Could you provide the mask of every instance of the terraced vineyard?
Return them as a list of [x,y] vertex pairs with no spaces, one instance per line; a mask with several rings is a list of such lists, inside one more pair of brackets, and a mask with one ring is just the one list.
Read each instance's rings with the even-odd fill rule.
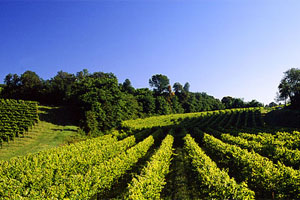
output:
[[16,137],[17,137],[24,133],[38,121],[37,104],[37,102],[29,101],[18,100],[6,99],[0,99],[0,114],[1,118],[0,125],[0,144],[1,146],[4,141],[8,142]]
[[5,199],[140,199],[274,199],[300,199],[299,147],[300,142],[300,132],[292,129],[280,129],[265,126],[259,107],[253,109],[236,109],[186,114],[170,115],[125,121],[119,131],[114,131],[110,134],[85,141],[9,160],[0,162],[0,198]]

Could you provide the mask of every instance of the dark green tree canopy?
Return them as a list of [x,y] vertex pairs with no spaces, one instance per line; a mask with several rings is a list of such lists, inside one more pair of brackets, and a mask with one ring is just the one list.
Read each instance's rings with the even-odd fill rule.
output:
[[0,97],[3,89],[4,89],[5,85],[4,84],[0,84]]
[[290,100],[293,107],[295,107],[300,108],[300,69],[296,68],[292,68],[284,72],[284,76],[281,81],[278,87],[279,91],[279,99],[282,100],[286,100],[286,99]]
[[174,82],[173,89],[176,95],[177,94],[178,94],[182,92],[183,90],[183,86],[178,82],[176,82],[175,84]]
[[230,96],[226,96],[224,97],[223,97],[221,101],[225,106],[227,108],[232,108],[233,101],[234,99]]
[[38,75],[34,72],[30,71],[27,71],[23,73],[20,78],[20,83],[23,87],[28,88],[32,88],[37,87],[42,85],[42,81]]
[[[38,101],[42,104],[58,105],[56,106],[65,105],[71,107],[74,112],[75,120],[79,122],[80,127],[88,134],[96,136],[102,133],[118,126],[122,120],[159,115],[175,113],[197,112],[221,109],[225,107],[219,100],[205,93],[194,93],[189,91],[190,85],[186,82],[183,87],[178,81],[173,85],[174,93],[167,76],[160,74],[153,75],[149,82],[150,86],[155,88],[153,91],[148,88],[143,88],[135,89],[131,84],[130,80],[126,79],[123,83],[118,83],[117,77],[112,73],[96,72],[91,74],[85,69],[75,74],[59,71],[54,77],[49,80],[44,81],[34,72],[28,70],[19,76],[16,74],[8,74],[5,78],[3,88],[1,94],[1,98],[25,99]],[[233,100],[227,105],[241,107],[248,105],[239,99],[234,99],[230,97]],[[250,103],[257,106],[257,102],[253,101]]]
[[247,107],[261,107],[264,105],[256,100],[253,100],[247,103]]
[[268,104],[268,107],[273,107],[278,105],[274,102],[272,102]]
[[68,72],[59,71],[56,76],[53,77],[49,82],[49,83],[51,86],[49,87],[50,93],[51,93],[53,98],[56,99],[57,102],[61,103],[64,101],[68,101],[71,95],[72,90],[72,86],[74,85],[76,78],[73,74],[67,73]]
[[6,76],[4,81],[6,86],[4,87],[2,95],[6,98],[12,98],[28,100],[38,100],[40,97],[40,91],[43,85],[43,82],[41,78],[34,72],[28,70],[28,71],[24,72],[20,77],[16,74],[9,74]]
[[5,85],[9,87],[15,87],[19,85],[20,83],[20,79],[18,75],[17,74],[13,74],[9,73],[5,78],[4,81]]
[[87,69],[83,69],[82,71],[78,72],[77,71],[76,77],[77,81],[83,80],[85,78],[89,75],[89,73]]
[[226,96],[222,98],[221,102],[224,104],[225,108],[229,108],[228,109],[232,108],[236,108],[253,107],[262,107],[263,105],[263,104],[255,100],[253,100],[249,102],[245,102],[243,99],[239,98],[234,98],[230,96]]
[[134,86],[133,88],[129,79],[126,79],[122,85],[123,89],[122,87],[123,91],[130,93],[131,94],[135,93],[134,92]]
[[190,88],[190,84],[187,82],[186,82],[183,88],[185,92],[187,92],[188,93]]
[[157,75],[153,75],[151,79],[149,79],[149,83],[150,87],[154,87],[154,91],[159,94],[160,94],[164,92],[168,92],[169,80],[170,79],[166,76],[161,74],[155,74]]
[[[87,132],[98,130],[105,131],[117,126],[120,122],[122,118],[121,96],[121,92],[119,88],[118,81],[114,74],[110,73],[97,72],[87,75],[87,77],[74,85],[73,94],[77,99],[78,104],[82,110],[85,114],[86,119],[90,119],[86,121]],[[92,127],[92,125],[96,125],[98,127]],[[93,112],[94,114],[90,113]],[[97,121],[97,123],[94,122]]]

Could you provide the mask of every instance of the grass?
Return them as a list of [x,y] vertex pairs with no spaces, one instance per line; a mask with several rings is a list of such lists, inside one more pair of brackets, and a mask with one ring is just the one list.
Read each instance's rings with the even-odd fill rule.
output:
[[75,124],[70,118],[72,115],[66,108],[53,107],[39,106],[39,113],[40,121],[33,127],[21,137],[15,138],[15,140],[8,143],[4,141],[2,149],[0,147],[0,160],[7,160],[13,157],[19,156],[23,156],[29,153],[35,153],[44,150],[59,146],[64,145],[73,137],[76,136],[78,127]]

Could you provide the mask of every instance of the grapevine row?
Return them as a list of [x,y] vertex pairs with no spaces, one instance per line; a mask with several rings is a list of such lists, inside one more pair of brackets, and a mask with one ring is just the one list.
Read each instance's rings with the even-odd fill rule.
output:
[[102,140],[96,139],[81,144],[77,144],[71,147],[66,147],[58,148],[57,151],[53,150],[42,152],[40,154],[32,155],[22,158],[14,159],[8,162],[1,162],[0,181],[0,197],[8,199],[19,199],[21,198],[30,199],[59,198],[86,199],[91,197],[98,193],[110,188],[113,182],[133,166],[140,158],[144,156],[155,140],[150,136],[135,146],[127,150],[126,149],[134,144],[135,140],[133,136],[127,138],[119,142],[108,136],[103,136]]
[[163,141],[160,147],[156,153],[152,157],[148,164],[143,170],[140,175],[135,178],[133,178],[132,182],[129,186],[129,195],[128,199],[136,200],[151,199],[160,199],[160,193],[166,183],[165,180],[165,175],[168,174],[171,161],[171,157],[173,153],[172,145],[174,140],[173,136],[167,135]]
[[0,119],[1,117],[0,126],[0,145],[1,145],[3,141],[8,141],[12,140],[25,132],[26,131],[38,121],[37,104],[37,102],[30,101],[16,100],[9,99],[3,100],[5,99],[0,99]]
[[222,141],[223,141],[227,143],[237,145],[241,147],[241,148],[245,148],[249,150],[249,151],[253,150],[263,156],[265,156],[269,158],[273,161],[275,162],[279,161],[284,163],[286,165],[291,166],[296,169],[299,169],[300,163],[300,151],[298,150],[293,150],[286,148],[287,147],[271,144],[263,144],[259,142],[251,140],[249,141],[245,139],[240,137],[236,137],[229,134],[222,134],[221,137]]
[[291,134],[287,132],[278,132],[274,135],[273,135],[269,133],[261,133],[255,134],[243,133],[239,133],[238,135],[243,138],[249,140],[253,140],[259,142],[263,144],[267,144],[279,146],[284,146],[291,149],[298,149],[300,146],[300,132],[296,131],[292,131],[294,132]]
[[[211,123],[216,123],[215,122],[213,121],[217,119],[219,115],[223,115],[228,113],[232,113],[232,114],[236,112],[240,114],[241,113],[260,110],[259,109],[261,108],[237,108],[233,109],[227,109],[223,110],[209,111],[194,113],[176,114],[157,116],[151,117],[144,119],[129,120],[125,121],[122,122],[122,126],[123,128],[132,129],[139,129],[155,127],[160,127],[165,126],[176,125],[182,122],[182,120],[186,119],[187,118],[191,119],[194,118],[206,118],[206,120],[204,120],[205,125],[209,125]],[[220,123],[221,119],[219,118],[216,122],[217,123]]]
[[216,138],[207,134],[204,134],[203,140],[205,148],[211,153],[219,158],[225,165],[229,166],[237,172],[240,179],[247,180],[249,185],[252,188],[262,196],[266,198],[282,198],[291,199],[300,198],[300,175],[299,171],[297,171],[280,163],[275,164],[267,158],[263,157],[258,154],[254,152],[250,152],[234,145],[227,144]]
[[254,192],[247,188],[247,184],[243,183],[238,185],[235,180],[228,175],[227,172],[221,170],[217,167],[216,163],[211,160],[197,144],[191,136],[188,133],[184,138],[185,148],[192,163],[194,167],[198,174],[198,178],[202,185],[204,185],[207,189],[207,196],[210,198],[215,199],[254,199]]

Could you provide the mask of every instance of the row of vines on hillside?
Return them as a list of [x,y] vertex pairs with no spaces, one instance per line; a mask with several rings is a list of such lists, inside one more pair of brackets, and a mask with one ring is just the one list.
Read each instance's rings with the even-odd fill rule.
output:
[[89,140],[64,147],[57,148],[19,158],[15,158],[8,161],[2,161],[0,164],[0,197],[8,199],[61,199],[65,198],[78,199],[88,199],[110,188],[114,182],[127,171],[131,169],[139,159],[145,155],[154,142],[153,136],[149,136],[145,139],[137,144],[135,144],[135,138],[131,136],[119,141],[110,135],[106,135],[99,138]]
[[237,184],[234,179],[229,177],[228,173],[219,169],[216,164],[216,163],[212,161],[198,145],[188,133],[184,138],[185,144],[185,148],[187,152],[195,171],[198,173],[199,182],[202,183],[202,187],[198,186],[202,191],[202,192],[206,191],[206,196],[213,199],[254,199],[255,193],[249,189],[245,183]]
[[[203,119],[202,126],[218,126],[222,124],[226,124],[226,126],[243,126],[239,123],[234,123],[234,121],[240,121],[241,119],[237,120],[233,120],[229,116],[227,122],[223,120],[224,116],[228,115],[233,117],[240,116],[239,118],[249,112],[259,113],[259,117],[261,108],[237,108],[235,109],[230,109],[210,111],[200,112],[196,113],[176,114],[157,116],[151,117],[144,119],[128,120],[122,122],[122,127],[126,129],[141,129],[155,127],[159,127],[177,125],[181,123],[185,120],[189,120],[194,118]],[[250,118],[254,121],[255,119]]]
[[238,173],[238,176],[240,180],[248,181],[248,184],[258,192],[260,196],[262,196],[265,198],[285,198],[289,199],[296,198],[300,198],[300,175],[299,171],[295,170],[280,163],[275,164],[267,158],[260,155],[254,152],[250,152],[237,146],[225,143],[218,139],[208,134],[204,134],[203,140],[205,149],[206,149],[213,155],[219,157],[218,161],[232,169],[232,172]]
[[291,166],[296,169],[299,169],[300,163],[300,151],[297,149],[293,150],[288,148],[284,146],[284,141],[279,141],[277,140],[273,142],[269,143],[260,142],[252,140],[248,140],[241,137],[231,136],[233,135],[227,134],[223,134],[221,135],[222,141],[223,141],[227,143],[236,145],[249,150],[249,151],[253,150],[263,156],[270,158],[273,162],[277,162],[279,161],[285,164],[286,165]]
[[1,145],[3,141],[8,141],[12,140],[25,132],[31,127],[38,121],[37,104],[37,102],[29,101],[18,100],[8,99],[0,99],[0,119],[1,117],[0,126],[0,143]]
[[[273,128],[265,127],[261,119],[260,108],[251,108],[249,109],[235,109],[153,117],[145,119],[131,120],[123,122],[123,129],[113,131],[107,135],[77,143],[5,161],[0,161],[0,198],[7,199],[88,199],[107,197],[126,199],[159,199],[167,197],[177,199],[181,189],[173,193],[178,185],[174,178],[177,174],[193,190],[186,187],[183,191],[192,191],[200,193],[190,196],[214,199],[253,199],[257,198],[280,199],[300,199],[300,180],[298,152],[299,131],[273,132]],[[120,192],[114,191],[117,186],[121,186]],[[181,154],[181,159],[177,159],[177,153]],[[179,166],[185,169],[180,171]]]

